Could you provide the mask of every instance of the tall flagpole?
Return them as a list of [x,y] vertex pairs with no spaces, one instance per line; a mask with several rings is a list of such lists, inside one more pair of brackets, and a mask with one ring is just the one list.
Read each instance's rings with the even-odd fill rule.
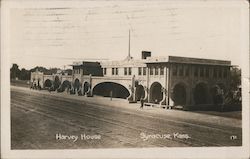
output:
[[131,48],[130,43],[130,31],[129,29],[129,33],[128,46],[128,57],[127,55],[126,60],[131,60],[132,58],[130,52],[130,46]]
[[130,29],[129,31],[129,41],[128,54],[128,55],[129,60],[131,56],[130,55]]

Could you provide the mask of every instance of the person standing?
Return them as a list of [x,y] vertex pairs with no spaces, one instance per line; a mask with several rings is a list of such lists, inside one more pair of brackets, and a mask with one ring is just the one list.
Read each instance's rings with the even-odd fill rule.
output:
[[141,107],[139,108],[143,109],[144,104],[144,100],[142,96],[140,100],[141,104]]
[[112,102],[113,95],[113,91],[111,89],[110,94],[110,99]]

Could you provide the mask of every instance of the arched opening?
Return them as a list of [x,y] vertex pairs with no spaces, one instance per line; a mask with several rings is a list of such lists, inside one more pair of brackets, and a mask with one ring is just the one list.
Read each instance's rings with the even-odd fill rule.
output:
[[140,101],[140,99],[145,97],[145,93],[144,88],[142,85],[137,85],[136,90],[136,95],[135,93],[136,101]]
[[52,81],[50,79],[46,79],[48,80],[45,80],[44,87],[47,88],[51,87],[52,85]]
[[155,82],[151,85],[150,90],[150,102],[154,103],[159,104],[159,103],[163,98],[162,86],[161,85],[159,82]]
[[80,89],[80,83],[79,79],[76,78],[74,82],[74,88],[78,90]]
[[174,103],[174,105],[185,105],[186,103],[186,89],[184,85],[182,84],[176,84],[174,87],[172,96]]
[[194,90],[194,98],[195,104],[207,104],[208,102],[208,98],[207,85],[204,83],[201,83],[197,84]]
[[126,99],[130,94],[127,88],[120,84],[111,82],[102,82],[104,83],[100,83],[96,85],[93,89],[93,95],[97,95],[106,97],[110,97],[112,96],[114,98],[121,98]]
[[61,83],[58,76],[56,76],[54,82],[54,89],[60,88],[58,87],[62,84]]
[[71,83],[67,80],[65,80],[62,84],[62,91],[66,91],[64,90],[69,89],[71,88]]
[[84,94],[89,91],[90,87],[90,84],[87,82],[85,82],[83,87],[84,91]]
[[36,86],[40,87],[40,78],[38,78],[38,85]]

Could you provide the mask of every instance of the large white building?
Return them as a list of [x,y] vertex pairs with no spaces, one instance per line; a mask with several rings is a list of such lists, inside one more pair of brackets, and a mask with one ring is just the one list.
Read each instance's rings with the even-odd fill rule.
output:
[[109,96],[128,99],[131,102],[136,102],[143,98],[145,102],[156,103],[162,105],[193,105],[223,103],[223,97],[229,89],[231,61],[205,59],[170,56],[164,57],[151,57],[151,52],[143,51],[141,59],[134,59],[129,56],[126,59],[118,61],[105,61],[93,62],[87,61],[77,62],[72,65],[73,69],[73,73],[71,76],[65,75],[60,75],[42,76],[42,82],[43,88],[55,85],[56,81],[61,85],[57,88],[64,90],[67,88],[73,89],[72,93],[77,93],[80,95],[94,96],[92,95]]

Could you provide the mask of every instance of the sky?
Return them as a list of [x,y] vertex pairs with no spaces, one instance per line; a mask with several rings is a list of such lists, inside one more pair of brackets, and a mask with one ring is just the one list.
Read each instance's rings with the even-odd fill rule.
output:
[[20,68],[30,69],[36,66],[43,66],[49,68],[53,67],[64,68],[69,68],[73,61],[90,60],[124,60],[128,53],[129,29],[131,33],[131,54],[134,58],[139,59],[143,50],[152,52],[152,56],[178,56],[202,58],[226,60],[232,61],[232,64],[241,66],[242,52],[242,47],[241,43],[243,34],[242,29],[242,10],[248,9],[241,3],[236,3],[236,1],[222,1],[218,2],[214,1],[210,2],[206,1],[186,1],[179,3],[175,1],[132,0],[130,1],[74,1],[70,3],[61,1],[60,3],[50,3],[48,0],[45,4],[39,1],[30,5],[29,4],[10,9],[10,51],[11,63],[17,63]]

